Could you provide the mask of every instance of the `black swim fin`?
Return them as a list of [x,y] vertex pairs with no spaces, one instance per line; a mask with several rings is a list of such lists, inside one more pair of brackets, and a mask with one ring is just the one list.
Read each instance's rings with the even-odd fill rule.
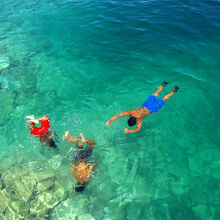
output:
[[173,92],[177,92],[179,88],[179,87],[175,85],[172,90]]

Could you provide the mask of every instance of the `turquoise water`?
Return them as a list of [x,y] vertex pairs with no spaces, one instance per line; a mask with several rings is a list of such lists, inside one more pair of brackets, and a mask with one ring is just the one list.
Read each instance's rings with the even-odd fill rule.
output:
[[[134,1],[62,0],[1,0],[0,15],[0,155],[0,219],[84,219],[109,220],[113,219],[146,220],[181,220],[190,219],[215,220],[220,219],[219,130],[220,38],[220,4],[219,0],[183,1],[138,0]],[[97,145],[90,160],[99,162],[89,183],[83,193],[77,194],[71,189],[76,183],[69,168],[75,146],[67,144],[61,137],[67,129],[72,134],[82,133],[87,137],[94,139]],[[117,113],[138,108],[143,102],[164,80],[170,83],[162,92],[161,97],[169,93],[174,85],[181,87],[159,112],[146,118],[140,133],[124,134],[123,130],[128,126],[125,118],[118,119],[108,128],[104,123]],[[51,127],[59,136],[58,150],[53,150],[41,145],[37,139],[30,135],[25,119],[26,114],[38,116],[47,115],[51,118]],[[66,193],[60,193],[55,202],[49,197],[61,189]],[[39,175],[51,175],[43,180],[45,188],[42,187]],[[21,187],[27,191],[31,188],[30,193],[24,198]],[[12,187],[16,194],[11,193]]]

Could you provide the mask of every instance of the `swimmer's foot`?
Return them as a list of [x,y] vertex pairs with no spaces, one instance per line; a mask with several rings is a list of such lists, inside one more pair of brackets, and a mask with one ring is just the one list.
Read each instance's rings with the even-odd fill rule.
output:
[[163,82],[162,86],[164,87],[169,83],[165,81],[166,82]]
[[177,92],[179,88],[179,87],[175,85],[172,90],[173,92]]

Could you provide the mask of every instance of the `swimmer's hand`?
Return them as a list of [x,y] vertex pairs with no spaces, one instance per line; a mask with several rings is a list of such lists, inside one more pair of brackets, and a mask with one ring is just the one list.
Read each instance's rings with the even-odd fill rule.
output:
[[69,131],[66,131],[62,138],[63,138],[63,140],[67,138],[69,135]]
[[107,127],[108,126],[111,125],[112,121],[110,120],[106,122]]
[[124,133],[130,133],[129,129],[125,128],[124,131]]
[[80,133],[80,135],[82,139],[81,140],[82,142],[86,142],[86,138],[84,137],[82,133]]
[[33,116],[27,116],[24,118],[32,120],[33,119],[35,119],[35,117]]

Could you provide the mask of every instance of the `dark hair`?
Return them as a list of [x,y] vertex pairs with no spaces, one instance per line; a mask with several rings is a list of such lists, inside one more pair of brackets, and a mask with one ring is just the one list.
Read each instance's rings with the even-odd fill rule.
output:
[[128,125],[130,126],[134,126],[137,122],[137,118],[133,116],[130,116],[129,120],[128,118]]
[[84,184],[81,184],[78,182],[75,188],[75,191],[78,192],[82,192],[84,190],[85,186]]

